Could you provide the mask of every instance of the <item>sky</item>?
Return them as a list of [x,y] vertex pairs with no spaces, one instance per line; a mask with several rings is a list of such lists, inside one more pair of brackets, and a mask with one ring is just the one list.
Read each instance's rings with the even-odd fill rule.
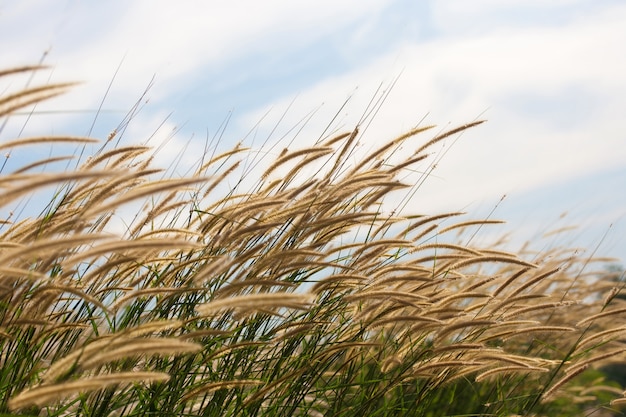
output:
[[[0,0],[0,62],[5,67],[41,62],[51,67],[37,75],[39,82],[82,81],[70,93],[38,106],[34,117],[18,115],[2,130],[0,141],[19,136],[66,133],[106,138],[138,101],[141,108],[122,135],[126,142],[167,141],[161,163],[188,145],[185,163],[193,164],[207,137],[222,135],[220,145],[227,149],[240,141],[254,147],[292,139],[294,126],[301,130],[293,144],[304,147],[313,143],[335,117],[332,129],[346,132],[356,125],[373,97],[389,94],[361,139],[364,150],[390,139],[418,125],[436,124],[434,133],[480,119],[488,121],[433,151],[445,155],[408,209],[421,213],[463,210],[476,219],[488,215],[509,222],[493,233],[510,233],[514,244],[564,226],[578,227],[554,244],[581,246],[594,253],[626,259],[626,78],[626,3],[622,0],[352,0],[178,1]],[[428,140],[430,134],[412,140]]]

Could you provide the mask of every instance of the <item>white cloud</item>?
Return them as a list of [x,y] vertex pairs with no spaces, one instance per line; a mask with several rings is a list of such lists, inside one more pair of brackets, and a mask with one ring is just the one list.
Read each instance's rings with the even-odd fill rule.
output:
[[[626,42],[626,30],[623,25],[626,6],[590,15],[583,21],[574,19],[566,25],[555,27],[518,28],[495,34],[480,34],[454,39],[443,37],[427,42],[402,45],[366,68],[321,81],[298,95],[297,105],[292,107],[292,117],[283,122],[286,129],[323,101],[327,104],[311,134],[328,119],[356,85],[363,90],[354,95],[348,110],[353,113],[345,118],[348,127],[355,122],[371,97],[373,89],[383,77],[394,76],[403,65],[404,73],[367,135],[370,141],[386,140],[420,120],[426,112],[430,113],[427,122],[453,126],[473,120],[484,111],[490,122],[466,134],[446,156],[432,181],[425,185],[424,194],[448,208],[453,201],[460,205],[498,198],[502,193],[523,191],[533,187],[553,183],[621,164],[626,160],[626,148],[620,126],[621,113],[626,104],[626,56],[620,52]],[[250,125],[270,108],[285,109],[294,96],[289,96],[252,113],[241,122]]]
[[[180,89],[195,89],[194,84],[210,82],[202,77],[203,71],[228,71],[229,62],[252,53],[272,55],[284,54],[295,48],[301,48],[379,10],[385,3],[379,0],[333,2],[329,0],[293,2],[282,0],[265,1],[201,2],[188,0],[176,2],[150,1],[73,2],[46,2],[32,1],[16,2],[4,6],[0,15],[0,37],[3,41],[2,55],[7,65],[30,64],[37,61],[44,52],[49,51],[45,62],[53,66],[52,81],[81,80],[86,84],[51,103],[41,105],[39,109],[96,109],[115,73],[117,66],[122,65],[107,99],[107,107],[124,110],[137,99],[152,77],[156,74],[156,82],[150,92],[150,98],[157,101]],[[59,115],[55,123],[76,124],[76,114]],[[51,73],[44,73],[39,79],[44,83]]]
[[118,89],[136,85],[138,79],[148,80],[155,72],[168,88],[176,88],[167,84],[171,79],[174,84],[184,84],[186,76],[204,66],[224,67],[231,59],[254,52],[283,53],[290,48],[302,46],[379,10],[385,3],[377,0],[335,2],[330,0],[293,2],[284,0],[216,2],[145,0],[131,2],[115,1],[100,3],[86,3],[66,2],[65,7],[57,7],[57,2],[24,2],[6,9],[3,19],[12,20],[2,33],[3,39],[10,40],[3,51],[14,60],[31,62],[47,49],[51,48],[50,60],[63,75],[76,77],[90,81],[108,81],[120,61],[125,58],[123,76],[116,81]]

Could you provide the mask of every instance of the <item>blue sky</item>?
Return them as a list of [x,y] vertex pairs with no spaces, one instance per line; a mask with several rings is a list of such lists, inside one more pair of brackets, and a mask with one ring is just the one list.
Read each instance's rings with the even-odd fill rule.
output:
[[[223,147],[230,147],[247,135],[247,142],[277,141],[314,109],[315,113],[295,142],[304,147],[316,139],[347,98],[351,97],[333,128],[347,131],[357,122],[377,88],[399,79],[362,140],[364,149],[391,138],[421,122],[447,129],[482,117],[490,121],[464,134],[461,139],[436,151],[447,153],[430,179],[419,192],[413,212],[467,210],[473,217],[488,214],[504,194],[508,195],[493,215],[508,220],[516,242],[568,224],[580,226],[563,243],[593,247],[612,225],[598,252],[626,259],[626,130],[623,122],[626,110],[626,3],[620,0],[464,0],[228,1],[59,1],[22,1],[0,1],[0,61],[8,66],[38,62],[47,50],[45,62],[53,68],[38,75],[38,82],[79,80],[84,82],[70,93],[38,108],[39,115],[29,120],[22,136],[63,132],[82,136],[90,131],[95,115],[74,110],[97,110],[112,79],[113,83],[91,134],[104,138],[117,125],[155,77],[142,109],[125,132],[125,141],[142,142],[156,131],[155,142],[176,134],[167,144],[159,162],[165,165],[190,140],[189,164],[203,145],[205,135],[215,135],[226,118],[231,118],[223,137]],[[4,140],[18,134],[24,123],[23,116],[13,118],[2,134]]]

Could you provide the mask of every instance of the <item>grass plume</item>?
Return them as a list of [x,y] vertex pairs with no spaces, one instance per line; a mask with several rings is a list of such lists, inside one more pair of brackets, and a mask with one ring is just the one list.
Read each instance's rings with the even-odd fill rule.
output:
[[[408,168],[423,172],[428,150],[435,144],[482,123],[477,121],[417,141],[416,137],[427,135],[432,126],[415,128],[354,161],[362,125],[302,150],[286,150],[265,166],[249,190],[238,174],[252,152],[238,144],[231,150],[204,156],[188,177],[155,178],[164,171],[153,167],[146,145],[118,146],[108,139],[95,154],[63,172],[33,172],[65,158],[48,155],[0,177],[0,204],[4,209],[53,188],[51,199],[30,216],[7,218],[0,226],[0,413],[21,412],[30,415],[69,416],[147,415],[260,416],[324,415],[331,416],[566,415],[580,411],[570,398],[579,391],[587,407],[622,406],[622,397],[594,404],[588,391],[576,390],[580,384],[594,385],[584,376],[606,363],[624,362],[625,302],[600,273],[595,280],[582,279],[590,262],[558,248],[539,254],[513,253],[495,245],[472,245],[461,242],[456,234],[474,226],[497,225],[498,220],[458,220],[459,212],[426,215],[385,209],[395,195],[413,196],[420,187],[399,176]],[[69,83],[27,89],[1,97],[0,118],[66,90]],[[93,138],[43,137],[2,141],[0,148],[82,145],[94,143]],[[110,226],[113,217],[138,201],[142,206],[121,231]],[[24,67],[0,72],[1,78],[42,68]],[[419,143],[402,158],[396,149],[409,146],[409,137]]]

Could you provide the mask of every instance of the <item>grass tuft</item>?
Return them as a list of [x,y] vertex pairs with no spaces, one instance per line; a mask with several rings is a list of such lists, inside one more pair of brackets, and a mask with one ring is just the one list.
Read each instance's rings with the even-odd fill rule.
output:
[[[0,206],[17,212],[0,222],[0,414],[63,416],[201,415],[206,416],[400,416],[511,415],[566,416],[624,407],[623,386],[602,371],[607,364],[625,363],[626,304],[618,283],[606,272],[589,270],[592,260],[562,248],[516,253],[496,245],[464,243],[460,237],[478,227],[497,227],[499,220],[463,219],[463,213],[405,213],[406,200],[415,195],[424,178],[412,182],[408,173],[423,172],[432,146],[483,122],[477,121],[425,138],[410,151],[407,139],[428,134],[431,127],[417,127],[364,155],[354,152],[361,138],[360,128],[319,140],[315,147],[283,151],[258,171],[262,174],[248,182],[254,153],[238,144],[231,150],[211,155],[209,147],[188,176],[166,178],[162,170],[153,167],[147,146],[118,146],[108,138],[95,154],[78,160],[74,169],[52,171],[65,156],[46,155],[0,175]],[[29,88],[0,97],[0,118],[11,117],[16,111],[65,91],[71,83]],[[93,138],[42,137],[2,141],[0,149],[43,146],[88,148]],[[0,78],[42,69],[23,67],[0,72]]]

